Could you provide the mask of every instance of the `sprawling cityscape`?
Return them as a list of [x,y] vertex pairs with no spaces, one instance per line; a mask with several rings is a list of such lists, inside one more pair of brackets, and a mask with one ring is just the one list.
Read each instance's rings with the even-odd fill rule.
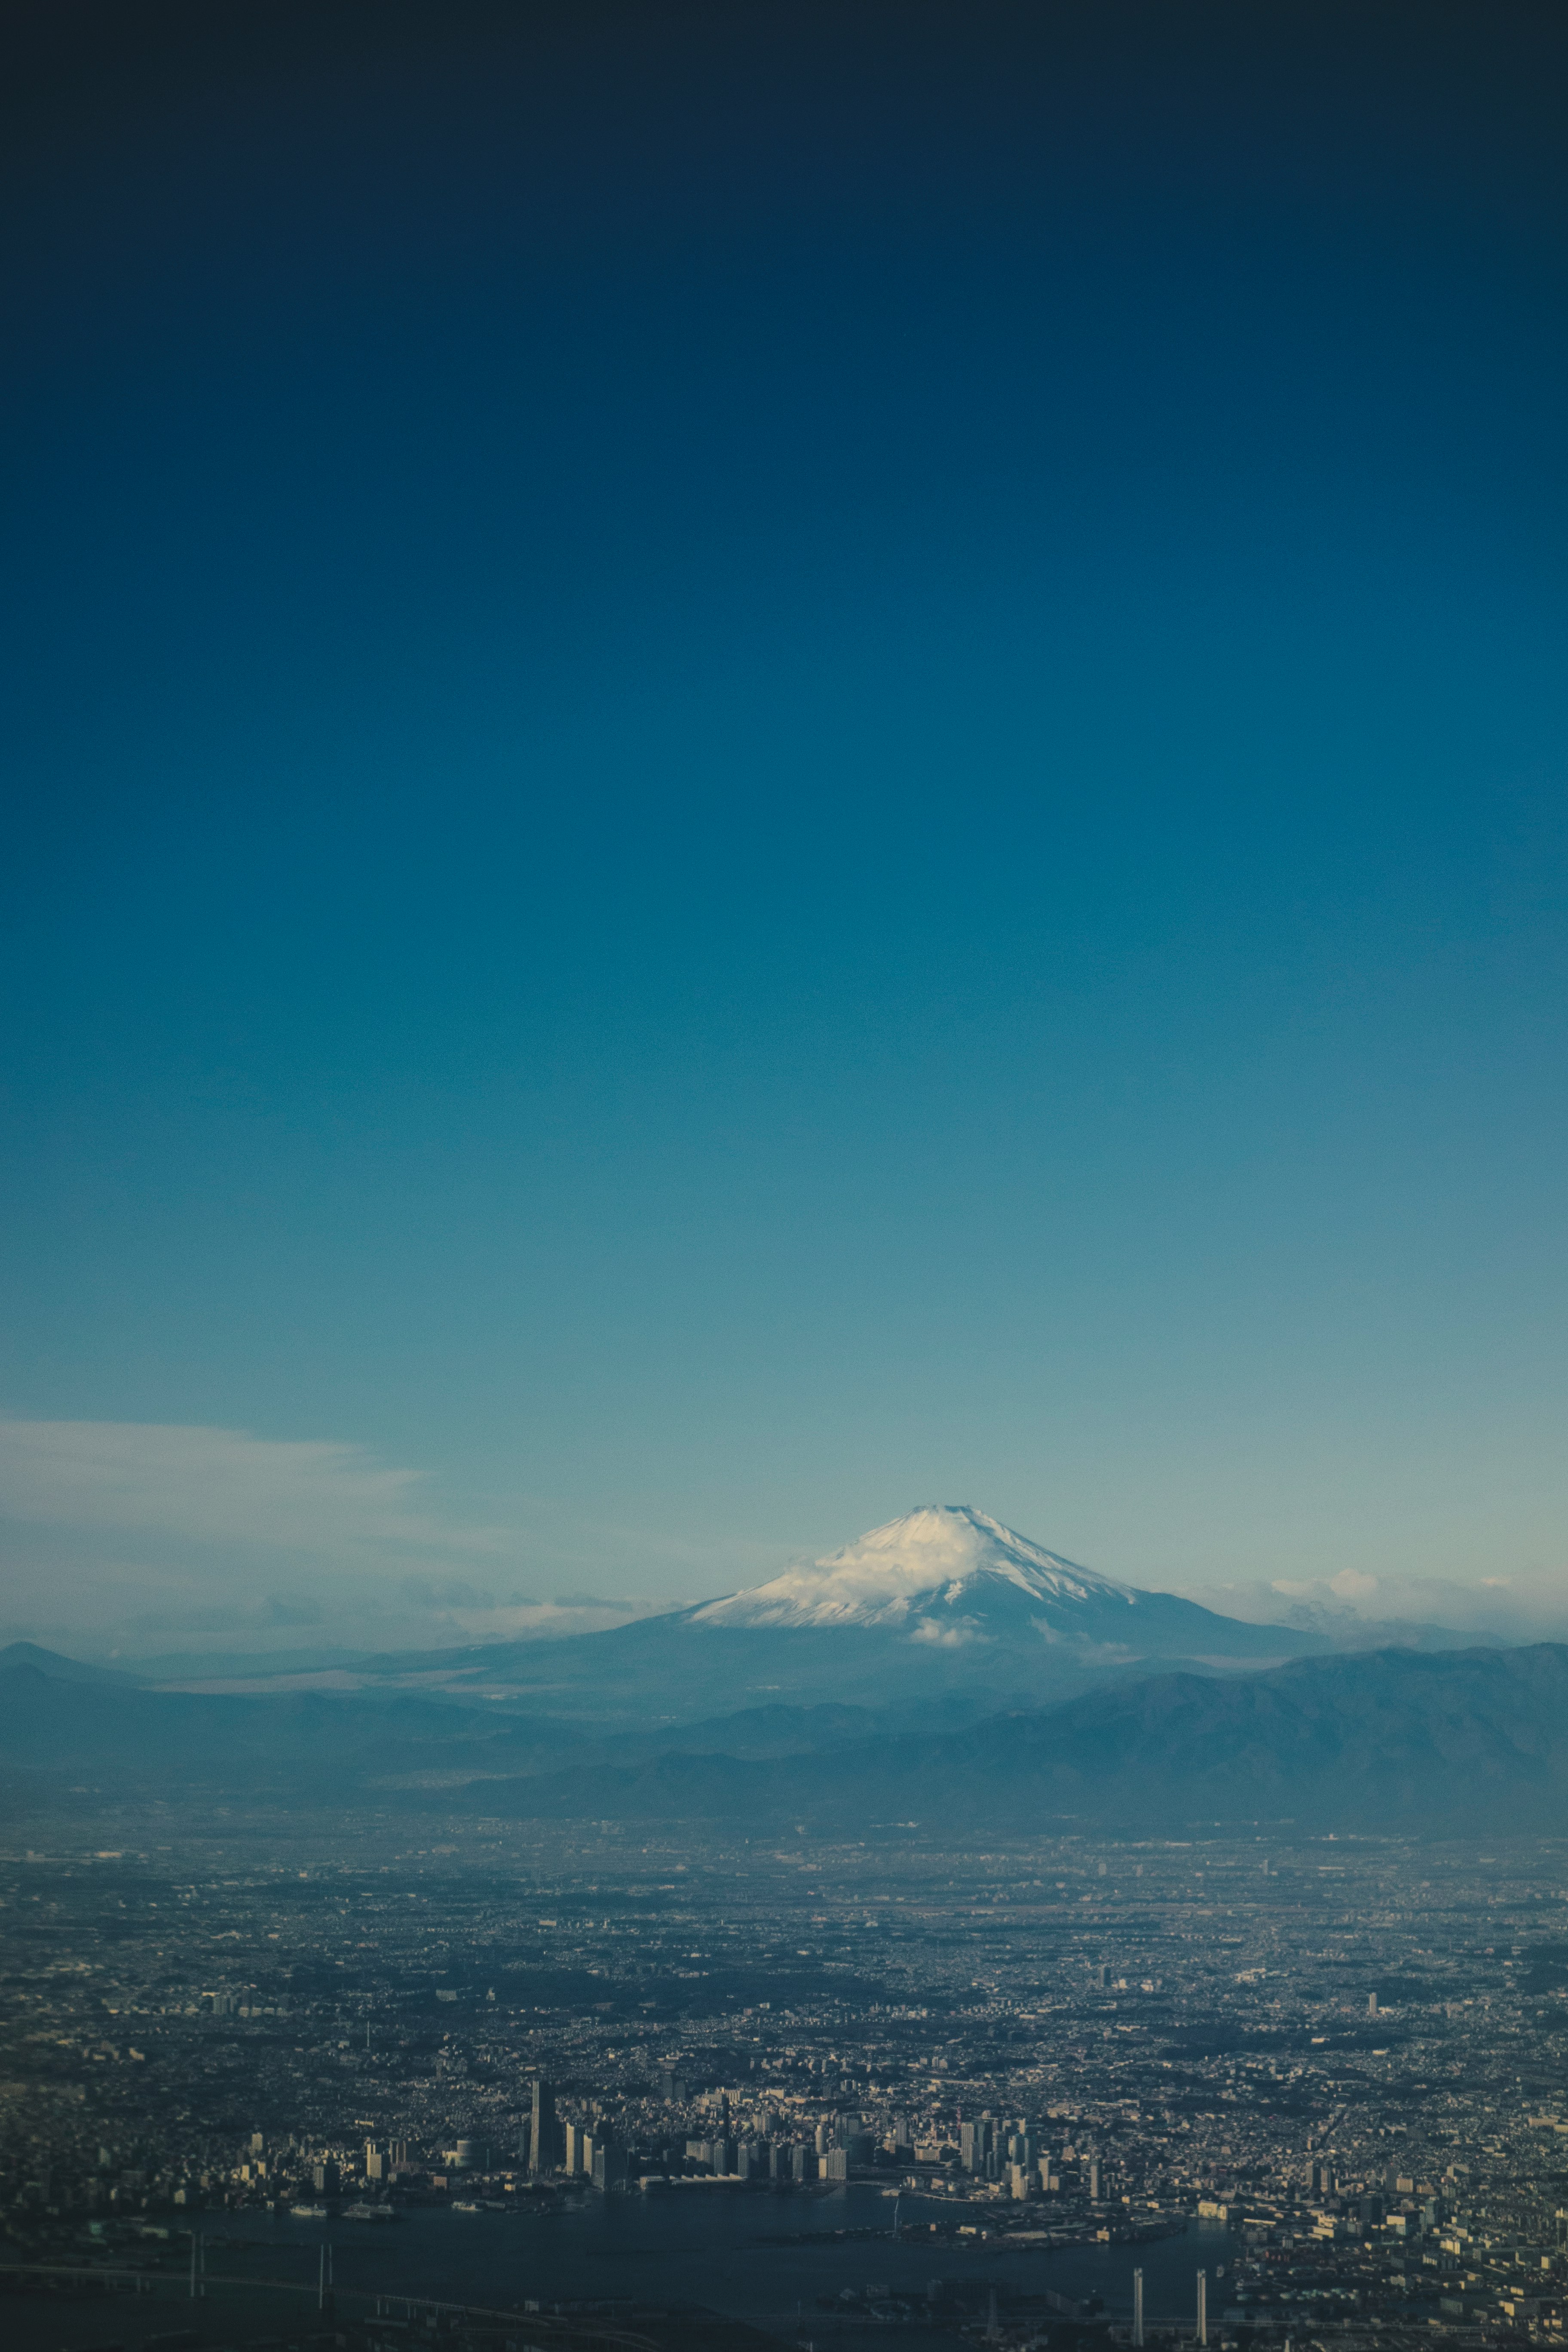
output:
[[12,0],[0,34],[4,835],[0,905],[0,2352],[1568,2352],[1568,5],[1539,0]]
[[10,2284],[50,2288],[54,2338],[81,2346],[121,2336],[99,2297],[195,2293],[232,2337],[399,2341],[410,2321],[545,2343],[616,2326],[664,2342],[652,2314],[700,2310],[803,2344],[874,2323],[1013,2345],[1146,2342],[1458,2345],[1561,2336],[1568,2275],[1568,1847],[1553,1840],[1473,1846],[1338,1837],[1118,1842],[1067,1834],[972,1853],[907,1828],[878,1843],[653,1843],[607,1822],[564,1832],[459,1819],[410,1844],[405,1822],[211,1818],[200,1827],[128,1808],[83,1842],[76,1817],[5,1859],[5,2210]]

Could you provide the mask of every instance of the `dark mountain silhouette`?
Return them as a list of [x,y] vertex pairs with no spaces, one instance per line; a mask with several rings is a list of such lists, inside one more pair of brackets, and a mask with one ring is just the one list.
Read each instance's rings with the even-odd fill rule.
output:
[[49,1679],[86,1684],[133,1686],[143,1678],[136,1673],[82,1662],[22,1639],[0,1647],[0,1676],[22,1668],[30,1668]]
[[973,1717],[973,1697],[958,1696],[926,1710],[771,1705],[674,1731],[622,1731],[405,1695],[230,1696],[93,1686],[47,1676],[30,1664],[0,1675],[0,1759],[15,1778],[112,1770],[121,1781],[288,1795],[291,1802],[463,1807],[500,1816],[710,1821],[767,1830],[796,1819],[855,1832],[910,1819],[959,1834],[1026,1832],[1067,1822],[1137,1833],[1187,1824],[1293,1822],[1304,1829],[1555,1830],[1568,1820],[1568,1645],[1542,1644],[1516,1650],[1333,1654],[1254,1672],[1161,1674],[1121,1682],[1054,1706]]
[[[1190,1823],[1294,1821],[1302,1827],[1552,1829],[1568,1820],[1568,1646],[1546,1643],[1525,1649],[1418,1654],[1402,1650],[1306,1660],[1264,1672],[1229,1675],[1159,1675],[1043,1710],[994,1716],[968,1729],[849,1743],[786,1762],[693,1750],[679,1742],[644,1763],[596,1763],[586,1753],[574,1771],[517,1791],[517,1810],[554,1817],[705,1818],[761,1826],[797,1816],[846,1830],[900,1818],[973,1831],[1042,1829],[1064,1820],[1132,1832]],[[492,1781],[482,1791],[484,1811],[506,1812],[508,1794]]]

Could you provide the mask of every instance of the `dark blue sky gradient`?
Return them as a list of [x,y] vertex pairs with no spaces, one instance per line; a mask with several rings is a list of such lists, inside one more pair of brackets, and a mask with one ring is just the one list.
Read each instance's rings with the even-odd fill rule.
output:
[[444,5],[47,8],[22,28],[5,131],[7,367],[6,1294],[0,1402],[22,1417],[235,1424],[271,1438],[343,1437],[436,1474],[446,1507],[517,1527],[519,1584],[719,1590],[725,1548],[821,1547],[923,1498],[964,1499],[1132,1579],[1563,1566],[1565,792],[1568,26],[1559,7]]

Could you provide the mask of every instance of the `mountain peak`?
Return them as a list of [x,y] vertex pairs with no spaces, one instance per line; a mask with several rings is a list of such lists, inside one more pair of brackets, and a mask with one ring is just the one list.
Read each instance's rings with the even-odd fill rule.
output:
[[142,1679],[133,1673],[81,1662],[24,1639],[0,1646],[0,1675],[29,1671],[53,1681],[121,1685],[129,1687]]
[[933,1606],[948,1616],[969,1600],[980,1601],[976,1581],[1008,1585],[1029,1600],[1048,1605],[1133,1601],[1131,1590],[1053,1553],[968,1504],[927,1504],[868,1532],[834,1554],[788,1570],[758,1588],[703,1605],[692,1612],[693,1621],[729,1625],[894,1625],[904,1622],[913,1633]]

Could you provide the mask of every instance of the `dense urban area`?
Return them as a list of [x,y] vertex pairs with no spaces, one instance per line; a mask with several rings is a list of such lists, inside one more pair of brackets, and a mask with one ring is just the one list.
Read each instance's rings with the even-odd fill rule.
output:
[[[1489,1850],[1324,1836],[1116,1843],[1068,1835],[960,1853],[910,1822],[869,1843],[656,1842],[605,1822],[565,1832],[498,1822],[409,1832],[406,1821],[252,1822],[238,1809],[198,1830],[149,1809],[83,1832],[79,1820],[5,1862],[5,2194],[9,2284],[63,2314],[139,2270],[195,2303],[227,2275],[316,2250],[308,2322],[342,2343],[437,2324],[398,2250],[436,2213],[526,2246],[539,2292],[500,2295],[518,2347],[634,2305],[613,2281],[595,2296],[550,2294],[550,2229],[583,2209],[634,2208],[654,2231],[716,2228],[724,2243],[798,2248],[806,2294],[758,2319],[792,2342],[878,2324],[1014,2343],[1145,2340],[1458,2343],[1561,2335],[1568,2205],[1568,1848],[1540,1839]],[[384,2285],[355,2319],[325,2278],[332,2256]],[[41,2341],[130,2341],[99,2314]],[[1082,2247],[1110,2250],[1096,2293],[1068,2259]],[[275,2341],[298,2341],[307,2320],[268,2309]],[[825,2246],[848,2281],[818,2293]],[[188,2341],[243,2336],[233,2317]]]

